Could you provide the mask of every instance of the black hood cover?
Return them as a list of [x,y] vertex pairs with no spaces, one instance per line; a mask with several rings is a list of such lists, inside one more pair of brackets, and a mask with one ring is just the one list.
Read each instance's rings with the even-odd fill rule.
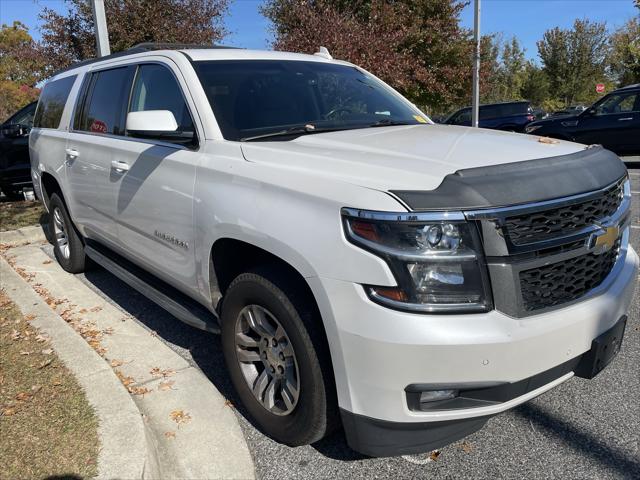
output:
[[459,170],[446,176],[441,184],[434,190],[425,191],[407,190],[396,190],[390,191],[414,211],[432,210],[473,209],[508,206],[554,199],[589,192],[603,188],[615,182],[626,174],[626,167],[617,155],[599,146],[594,146],[572,154],[484,167]]

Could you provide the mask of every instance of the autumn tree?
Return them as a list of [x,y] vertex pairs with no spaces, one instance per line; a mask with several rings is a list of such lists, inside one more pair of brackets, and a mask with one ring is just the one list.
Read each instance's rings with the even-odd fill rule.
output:
[[468,82],[471,72],[469,32],[459,26],[459,16],[466,3],[459,0],[267,0],[262,11],[273,23],[275,38],[273,45],[274,49],[313,53],[322,45],[327,47],[334,57],[355,63],[372,72],[399,90],[417,104],[440,112],[469,95]]
[[37,99],[39,91],[35,86],[42,79],[45,62],[25,25],[16,21],[10,26],[3,24],[0,28],[0,122],[5,119],[23,106]]
[[549,81],[551,95],[567,105],[576,101],[589,102],[595,100],[596,96],[594,85],[604,80],[608,56],[608,38],[605,24],[583,20],[576,20],[572,29],[566,29],[554,28],[545,32],[542,39],[537,42],[539,56],[542,62],[543,70]]
[[[146,42],[162,42],[208,44],[222,40],[227,33],[223,22],[228,6],[229,0],[104,0],[111,51],[116,52],[127,49],[136,44]],[[93,17],[90,2],[83,0],[65,0],[68,11],[62,14],[46,7],[40,16],[42,22],[42,47],[54,70],[94,56],[96,52]]]

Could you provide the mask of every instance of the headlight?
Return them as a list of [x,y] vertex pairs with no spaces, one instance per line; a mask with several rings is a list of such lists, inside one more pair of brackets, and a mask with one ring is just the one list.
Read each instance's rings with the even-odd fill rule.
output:
[[527,133],[531,133],[541,128],[542,128],[543,125],[529,125],[525,127],[525,132]]
[[385,259],[397,281],[397,287],[366,286],[367,292],[374,301],[402,310],[432,312],[473,311],[486,311],[491,308],[488,282],[479,237],[475,227],[466,221],[462,213],[453,212],[414,214],[400,214],[365,211],[343,208],[342,213],[346,235],[349,241]]

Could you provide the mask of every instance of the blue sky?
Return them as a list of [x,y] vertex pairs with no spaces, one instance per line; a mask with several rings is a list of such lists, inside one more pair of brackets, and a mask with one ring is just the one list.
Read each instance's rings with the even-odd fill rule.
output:
[[[545,30],[558,26],[565,28],[571,26],[576,18],[585,18],[598,21],[604,21],[612,28],[620,25],[639,11],[633,7],[633,0],[482,0],[482,16],[481,29],[482,33],[501,32],[505,39],[515,35],[526,49],[528,58],[537,57],[536,42]],[[259,14],[258,8],[263,0],[232,0],[230,11],[226,22],[231,34],[224,43],[240,47],[264,49],[268,48],[270,39],[269,22]],[[40,37],[37,31],[38,22],[37,16],[43,5],[58,10],[64,10],[64,0],[0,0],[0,22],[9,24],[15,20],[20,20],[32,29],[32,35],[36,38]],[[462,25],[469,27],[473,26],[473,8],[469,5],[462,14]]]

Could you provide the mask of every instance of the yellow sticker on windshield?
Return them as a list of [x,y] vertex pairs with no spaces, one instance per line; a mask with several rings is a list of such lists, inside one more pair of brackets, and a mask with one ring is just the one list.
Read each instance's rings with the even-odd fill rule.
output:
[[419,115],[413,115],[413,118],[420,123],[428,123],[426,119],[423,117]]

